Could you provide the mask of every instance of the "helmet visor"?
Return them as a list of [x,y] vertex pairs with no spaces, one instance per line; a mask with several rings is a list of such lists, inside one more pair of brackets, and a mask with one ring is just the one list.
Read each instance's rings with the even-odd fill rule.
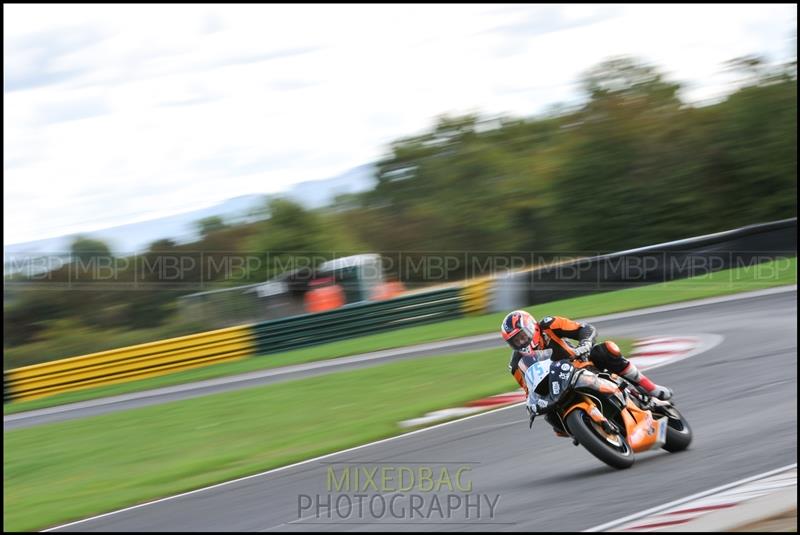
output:
[[532,339],[524,330],[520,330],[517,334],[508,340],[508,344],[514,349],[518,350],[523,348],[531,343]]

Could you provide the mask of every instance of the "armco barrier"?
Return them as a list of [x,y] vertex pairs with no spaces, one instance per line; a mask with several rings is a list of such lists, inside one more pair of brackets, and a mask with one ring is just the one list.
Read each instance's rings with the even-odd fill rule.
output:
[[527,304],[543,303],[588,294],[639,286],[708,274],[720,270],[751,265],[772,259],[794,257],[797,251],[797,217],[784,220],[749,226],[733,230],[577,260],[516,274],[514,279],[527,293],[524,300]]
[[254,346],[252,333],[249,326],[241,326],[138,345],[23,367],[4,372],[4,402],[40,398],[64,392],[128,381],[246,357],[253,353]]
[[260,323],[252,326],[259,354],[264,354],[369,334],[390,329],[451,319],[461,316],[462,312],[461,288],[455,287],[441,290],[412,295],[379,302],[359,303],[345,306],[334,310],[313,314],[308,314]]
[[35,399],[60,393],[144,378],[235,359],[293,349],[396,328],[457,318],[463,314],[462,287],[452,287],[378,302],[359,303],[320,313],[299,315],[261,323],[230,328],[128,347],[19,368],[4,372],[4,402]]
[[492,280],[488,277],[469,281],[464,285],[461,293],[463,302],[463,310],[464,314],[475,315],[487,313],[489,305],[489,295],[492,284]]

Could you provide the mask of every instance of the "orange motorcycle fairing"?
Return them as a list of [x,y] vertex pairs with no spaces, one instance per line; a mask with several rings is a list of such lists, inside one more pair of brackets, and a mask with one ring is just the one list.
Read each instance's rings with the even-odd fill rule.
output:
[[645,451],[662,447],[666,440],[667,422],[667,418],[664,417],[654,420],[650,411],[641,409],[637,406],[629,399],[627,403],[627,407],[621,413],[627,432],[627,441],[635,453],[639,453]]
[[607,420],[602,414],[595,404],[590,398],[582,396],[581,400],[568,407],[561,415],[562,419],[566,421],[567,416],[576,409],[582,409],[585,413],[589,415],[592,420],[599,424]]

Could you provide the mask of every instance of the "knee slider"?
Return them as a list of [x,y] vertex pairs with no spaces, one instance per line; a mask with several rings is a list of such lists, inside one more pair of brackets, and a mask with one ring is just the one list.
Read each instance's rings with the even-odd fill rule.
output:
[[618,346],[614,342],[610,341],[604,341],[604,345],[607,352],[611,357],[618,358],[622,356],[621,352]]

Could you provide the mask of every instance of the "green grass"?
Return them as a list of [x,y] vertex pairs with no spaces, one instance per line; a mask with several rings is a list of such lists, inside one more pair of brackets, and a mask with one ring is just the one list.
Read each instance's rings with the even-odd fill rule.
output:
[[[254,473],[402,433],[400,421],[485,396],[515,390],[516,383],[506,370],[509,349],[500,349],[437,357],[428,357],[278,384],[207,396],[112,414],[4,432],[4,530],[33,530]],[[633,340],[617,340],[624,351],[629,351]]]
[[[12,413],[184,383],[289,365],[321,360],[361,353],[496,331],[506,312],[501,312],[397,330],[276,354],[255,357],[234,362],[219,364],[158,377],[67,393],[41,399],[4,405],[4,415]],[[721,271],[704,276],[569,299],[526,307],[534,316],[559,315],[578,318],[624,311],[652,306],[797,283],[797,267],[796,258],[768,262],[754,266]]]

